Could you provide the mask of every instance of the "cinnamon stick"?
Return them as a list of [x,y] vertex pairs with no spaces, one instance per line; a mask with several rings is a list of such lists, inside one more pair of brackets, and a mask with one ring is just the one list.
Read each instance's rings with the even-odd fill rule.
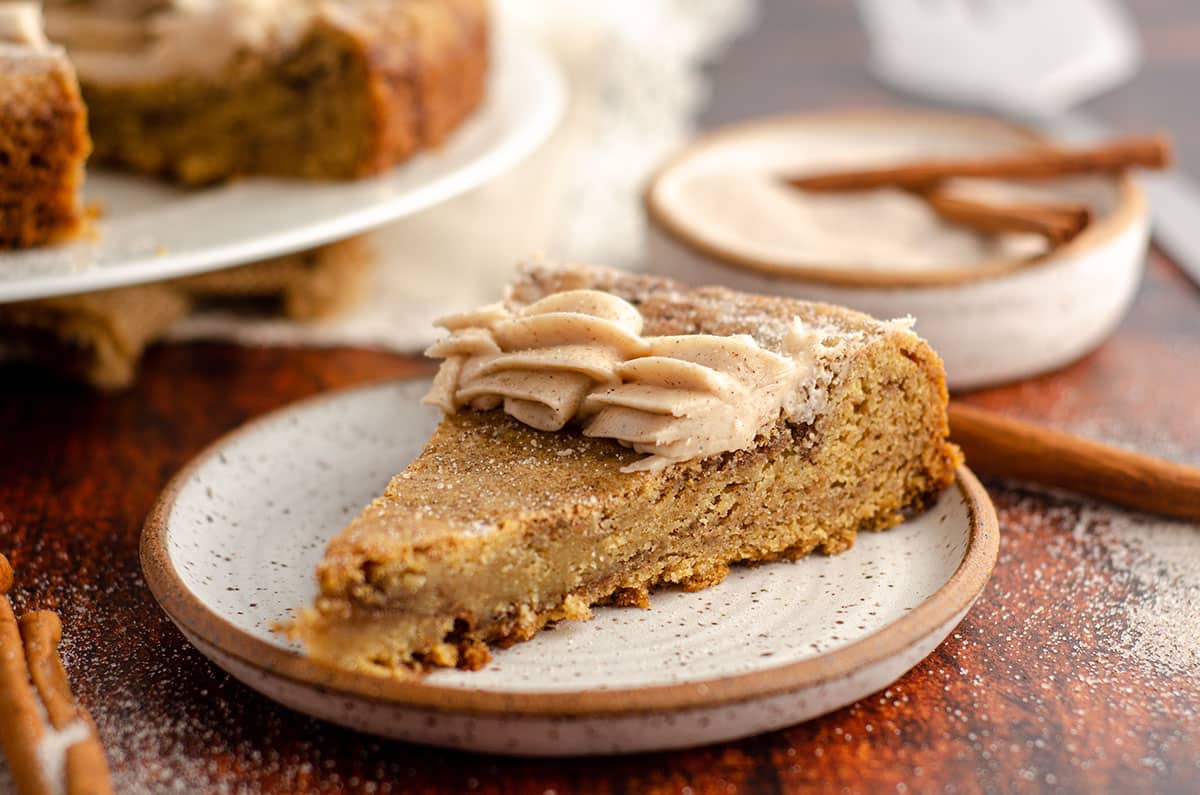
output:
[[66,752],[65,773],[67,795],[111,795],[112,789],[108,765],[92,719],[86,710],[76,705],[58,651],[62,633],[61,620],[56,613],[49,611],[36,611],[21,616],[20,625],[28,667],[35,687],[41,698],[52,726],[59,731],[67,730],[72,724],[79,723],[86,727],[87,736],[70,746]]
[[972,469],[983,474],[1030,481],[1100,498],[1128,508],[1186,519],[1200,519],[1200,469],[1171,462],[1093,441],[955,401],[950,401],[949,414],[952,440],[962,448]]
[[0,553],[0,746],[3,750],[18,792],[22,795],[50,795],[50,784],[44,775],[38,755],[38,747],[45,733],[39,708],[31,684],[18,624],[7,596],[13,582],[13,572],[8,560]]
[[997,204],[959,197],[936,188],[921,194],[931,208],[946,221],[986,233],[1031,233],[1045,238],[1053,245],[1060,245],[1074,238],[1091,222],[1091,211],[1086,205],[1070,203],[1034,203],[1030,202]]
[[37,611],[24,615],[18,624],[7,596],[13,581],[13,572],[8,560],[0,553],[0,744],[20,795],[50,795],[52,790],[51,773],[45,769],[39,751],[48,734],[43,714],[55,731],[83,730],[87,736],[66,748],[63,783],[67,795],[112,795],[109,772],[95,728],[87,712],[75,704],[57,648],[61,638],[61,622],[57,614],[47,611]]
[[785,181],[794,187],[811,191],[845,191],[895,187],[913,190],[925,190],[944,180],[957,178],[1039,179],[1091,173],[1114,173],[1134,167],[1161,169],[1169,167],[1172,158],[1170,137],[1164,133],[1115,139],[1098,145],[1084,148],[1043,147],[986,156],[922,160],[903,165],[821,174],[784,177]]

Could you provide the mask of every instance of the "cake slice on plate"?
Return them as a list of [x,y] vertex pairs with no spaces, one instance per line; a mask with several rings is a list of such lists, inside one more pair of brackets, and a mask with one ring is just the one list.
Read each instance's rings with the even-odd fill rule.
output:
[[62,240],[78,231],[83,217],[80,194],[84,178],[84,164],[91,148],[87,130],[87,117],[74,71],[63,50],[48,43],[42,33],[40,8],[37,2],[0,2],[0,189],[0,248],[23,248]]
[[859,531],[891,527],[950,484],[960,455],[947,441],[946,392],[940,359],[903,321],[880,322],[846,309],[709,288],[690,290],[671,282],[589,266],[523,269],[503,302],[443,321],[450,334],[429,351],[444,360],[427,400],[446,414],[424,451],[330,544],[317,572],[321,591],[314,606],[301,612],[292,628],[312,656],[350,669],[400,675],[434,666],[481,667],[489,658],[488,644],[506,645],[529,638],[549,621],[586,618],[595,603],[648,606],[650,588],[669,583],[696,590],[721,582],[732,563],[795,559],[811,552],[837,553],[850,547]]

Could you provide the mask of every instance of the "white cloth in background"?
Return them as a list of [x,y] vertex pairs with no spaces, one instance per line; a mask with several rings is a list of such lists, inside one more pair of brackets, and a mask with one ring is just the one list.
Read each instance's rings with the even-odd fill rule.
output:
[[380,266],[364,304],[333,322],[307,326],[281,321],[253,321],[220,314],[194,315],[171,332],[175,339],[218,339],[264,345],[365,346],[401,351],[419,350],[435,337],[434,318],[497,299],[516,262],[538,257],[636,267],[642,255],[644,231],[640,193],[647,175],[692,132],[695,117],[709,97],[703,66],[754,19],[757,0],[503,0],[497,3],[499,35],[538,41],[557,58],[569,86],[569,108],[549,142],[513,171],[472,192],[371,233]]

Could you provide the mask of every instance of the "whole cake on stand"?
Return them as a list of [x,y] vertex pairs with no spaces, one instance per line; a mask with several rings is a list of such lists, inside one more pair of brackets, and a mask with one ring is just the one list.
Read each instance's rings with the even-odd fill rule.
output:
[[203,184],[244,175],[260,174],[318,179],[350,179],[381,172],[425,147],[436,146],[480,104],[488,65],[488,14],[485,0],[359,0],[351,3],[305,0],[47,0],[47,28],[51,39],[63,44],[76,65],[89,111],[98,161],[191,184]]

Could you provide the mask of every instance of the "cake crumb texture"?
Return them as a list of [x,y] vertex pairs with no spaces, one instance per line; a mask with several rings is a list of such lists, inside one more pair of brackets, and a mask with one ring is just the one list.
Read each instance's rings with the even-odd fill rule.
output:
[[39,49],[13,44],[0,44],[0,248],[23,248],[59,241],[78,233],[84,216],[80,197],[84,163],[91,149],[87,128],[87,115],[72,66],[60,49]]
[[255,174],[317,179],[354,179],[382,172],[424,148],[437,146],[481,103],[489,60],[487,4],[482,0],[361,0],[332,4],[336,12],[318,15],[299,42],[282,55],[245,52],[218,77],[183,76],[132,83],[101,82],[83,77],[83,90],[92,118],[97,160],[195,186]]

